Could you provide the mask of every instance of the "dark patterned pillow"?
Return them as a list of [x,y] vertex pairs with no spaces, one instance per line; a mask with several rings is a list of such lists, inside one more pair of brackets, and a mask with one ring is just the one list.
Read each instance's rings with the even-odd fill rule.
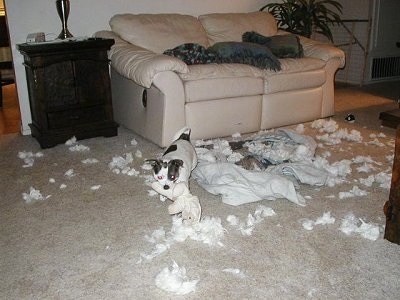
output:
[[293,34],[278,35],[267,37],[262,35],[256,32],[252,31],[253,32],[245,32],[242,37],[243,42],[251,42],[266,46],[271,50],[273,54],[280,58],[298,58],[303,57],[303,49],[300,43],[298,36]]
[[276,56],[266,47],[255,43],[237,42],[219,42],[208,48],[209,51],[214,53],[219,58],[219,62],[224,63],[236,63],[249,64],[261,68],[265,69],[280,70],[281,68],[280,63]]
[[209,51],[204,47],[198,44],[192,43],[186,43],[171,49],[166,50],[163,54],[175,57],[182,60],[188,65],[199,64],[205,64],[214,62],[218,59],[215,56],[215,54]]

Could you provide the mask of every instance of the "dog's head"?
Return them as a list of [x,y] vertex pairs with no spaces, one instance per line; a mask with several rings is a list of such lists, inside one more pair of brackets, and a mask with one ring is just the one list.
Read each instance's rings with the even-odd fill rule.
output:
[[172,183],[176,182],[179,178],[180,170],[183,165],[183,161],[179,159],[166,160],[158,159],[150,159],[145,161],[149,162],[153,168],[153,175],[156,180],[162,185],[165,190],[169,189]]

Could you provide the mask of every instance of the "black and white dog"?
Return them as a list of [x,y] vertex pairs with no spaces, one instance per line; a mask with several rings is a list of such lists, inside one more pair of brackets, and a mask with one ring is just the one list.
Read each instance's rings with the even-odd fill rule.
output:
[[166,150],[160,159],[151,159],[145,160],[152,164],[154,178],[162,185],[165,190],[169,189],[173,183],[185,182],[187,186],[191,172],[197,165],[197,156],[194,148],[190,141],[190,134],[191,130],[188,128],[183,128],[177,135],[175,140]]

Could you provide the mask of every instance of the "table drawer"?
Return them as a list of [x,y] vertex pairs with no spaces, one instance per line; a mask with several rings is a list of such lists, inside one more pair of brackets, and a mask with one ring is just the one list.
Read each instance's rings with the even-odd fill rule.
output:
[[67,110],[68,111],[48,112],[47,116],[48,118],[48,128],[51,129],[66,128],[75,126],[84,125],[89,123],[98,122],[106,120],[106,112],[104,106],[95,106],[93,107],[83,108]]

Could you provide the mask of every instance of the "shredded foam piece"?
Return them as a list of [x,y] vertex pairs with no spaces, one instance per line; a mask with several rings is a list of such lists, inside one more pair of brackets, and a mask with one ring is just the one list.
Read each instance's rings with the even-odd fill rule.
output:
[[90,148],[87,146],[81,144],[77,144],[68,148],[72,152],[79,152],[90,151]]
[[94,164],[99,162],[100,161],[95,158],[87,158],[87,159],[80,161],[84,164]]
[[75,174],[73,169],[71,169],[67,170],[64,174],[64,176],[66,176],[68,178],[70,178],[76,175],[77,174]]
[[77,140],[75,136],[73,136],[73,137],[66,141],[65,144],[65,145],[70,146],[69,149],[72,152],[78,152],[89,151],[90,149],[89,147],[84,145],[78,144],[77,145]]
[[75,136],[72,137],[65,142],[65,145],[70,146],[71,146],[77,143],[77,140]]
[[351,235],[353,233],[357,233],[361,235],[361,236],[365,238],[373,241],[377,240],[380,234],[380,226],[376,224],[364,222],[361,218],[356,218],[354,214],[352,213],[348,213],[342,220],[342,221],[340,228],[338,229],[347,235]]
[[359,188],[358,186],[353,186],[353,187],[350,191],[346,192],[339,192],[339,199],[343,199],[353,197],[359,196],[359,197],[368,195],[368,192]]
[[229,273],[237,276],[240,278],[245,278],[246,276],[240,269],[234,268],[226,268],[222,270],[224,271],[223,272]]
[[31,187],[29,193],[22,193],[23,201],[24,199],[26,203],[30,203],[34,201],[39,201],[48,199],[52,195],[48,195],[45,197],[41,194],[40,190],[36,190],[35,188]]
[[226,219],[229,224],[237,230],[241,232],[241,234],[247,236],[252,235],[252,233],[255,227],[255,225],[263,221],[266,217],[270,217],[276,215],[275,211],[271,208],[267,207],[263,205],[259,205],[256,209],[254,215],[250,214],[249,213],[245,222],[240,220],[237,216],[232,215],[228,215]]
[[136,150],[135,155],[135,157],[140,158],[144,157],[143,156],[142,152],[140,150]]
[[198,280],[188,280],[188,277],[186,275],[186,269],[183,267],[179,267],[177,263],[174,260],[171,267],[166,267],[157,275],[155,279],[155,283],[157,287],[168,292],[174,293],[178,295],[185,295],[195,291]]
[[54,178],[49,178],[49,183],[55,183],[56,182]]
[[380,147],[385,147],[385,144],[381,142],[376,138],[372,140],[367,143],[368,144],[374,145]]
[[317,225],[325,225],[332,224],[335,222],[335,218],[331,216],[331,212],[325,212],[322,216],[318,218],[314,221],[309,219],[303,219],[302,221],[302,225],[304,229],[309,230],[313,230],[314,226]]
[[109,168],[111,169],[113,173],[118,174],[122,173],[131,176],[137,176],[141,173],[129,165],[133,162],[133,157],[132,153],[125,153],[125,158],[121,156],[115,156],[109,164]]
[[380,184],[379,186],[386,189],[390,189],[391,185],[391,182],[392,174],[390,170],[389,173],[381,172],[375,175],[375,181]]
[[351,161],[346,159],[339,161],[330,164],[326,158],[320,156],[316,156],[313,162],[314,167],[327,171],[329,174],[326,184],[331,187],[335,186],[335,185],[343,183],[345,180],[346,176],[352,172],[351,165]]
[[100,189],[101,185],[94,185],[89,188],[94,191]]
[[137,140],[134,138],[130,141],[131,146],[137,146],[138,144]]
[[23,160],[25,164],[22,166],[23,168],[32,167],[34,164],[35,158],[38,158],[43,157],[43,153],[42,152],[38,152],[36,153],[24,151],[20,151],[19,153],[18,151],[18,157]]
[[339,126],[338,126],[337,122],[331,119],[327,120],[323,119],[319,119],[314,121],[311,123],[311,128],[319,129],[320,133],[321,132],[331,133],[337,130]]
[[233,136],[231,137],[236,138],[240,138],[241,136],[242,135],[238,132],[231,135]]
[[163,228],[154,231],[150,237],[146,235],[145,239],[156,246],[150,254],[140,253],[140,258],[137,263],[140,263],[144,260],[149,261],[168,250],[171,246],[177,242],[184,242],[187,238],[213,246],[224,246],[221,240],[223,238],[225,231],[219,218],[209,217],[205,216],[197,223],[190,225],[184,224],[182,218],[173,215],[172,220],[173,223],[170,231],[166,233]]
[[66,184],[62,184],[59,186],[60,189],[64,189],[68,186]]

